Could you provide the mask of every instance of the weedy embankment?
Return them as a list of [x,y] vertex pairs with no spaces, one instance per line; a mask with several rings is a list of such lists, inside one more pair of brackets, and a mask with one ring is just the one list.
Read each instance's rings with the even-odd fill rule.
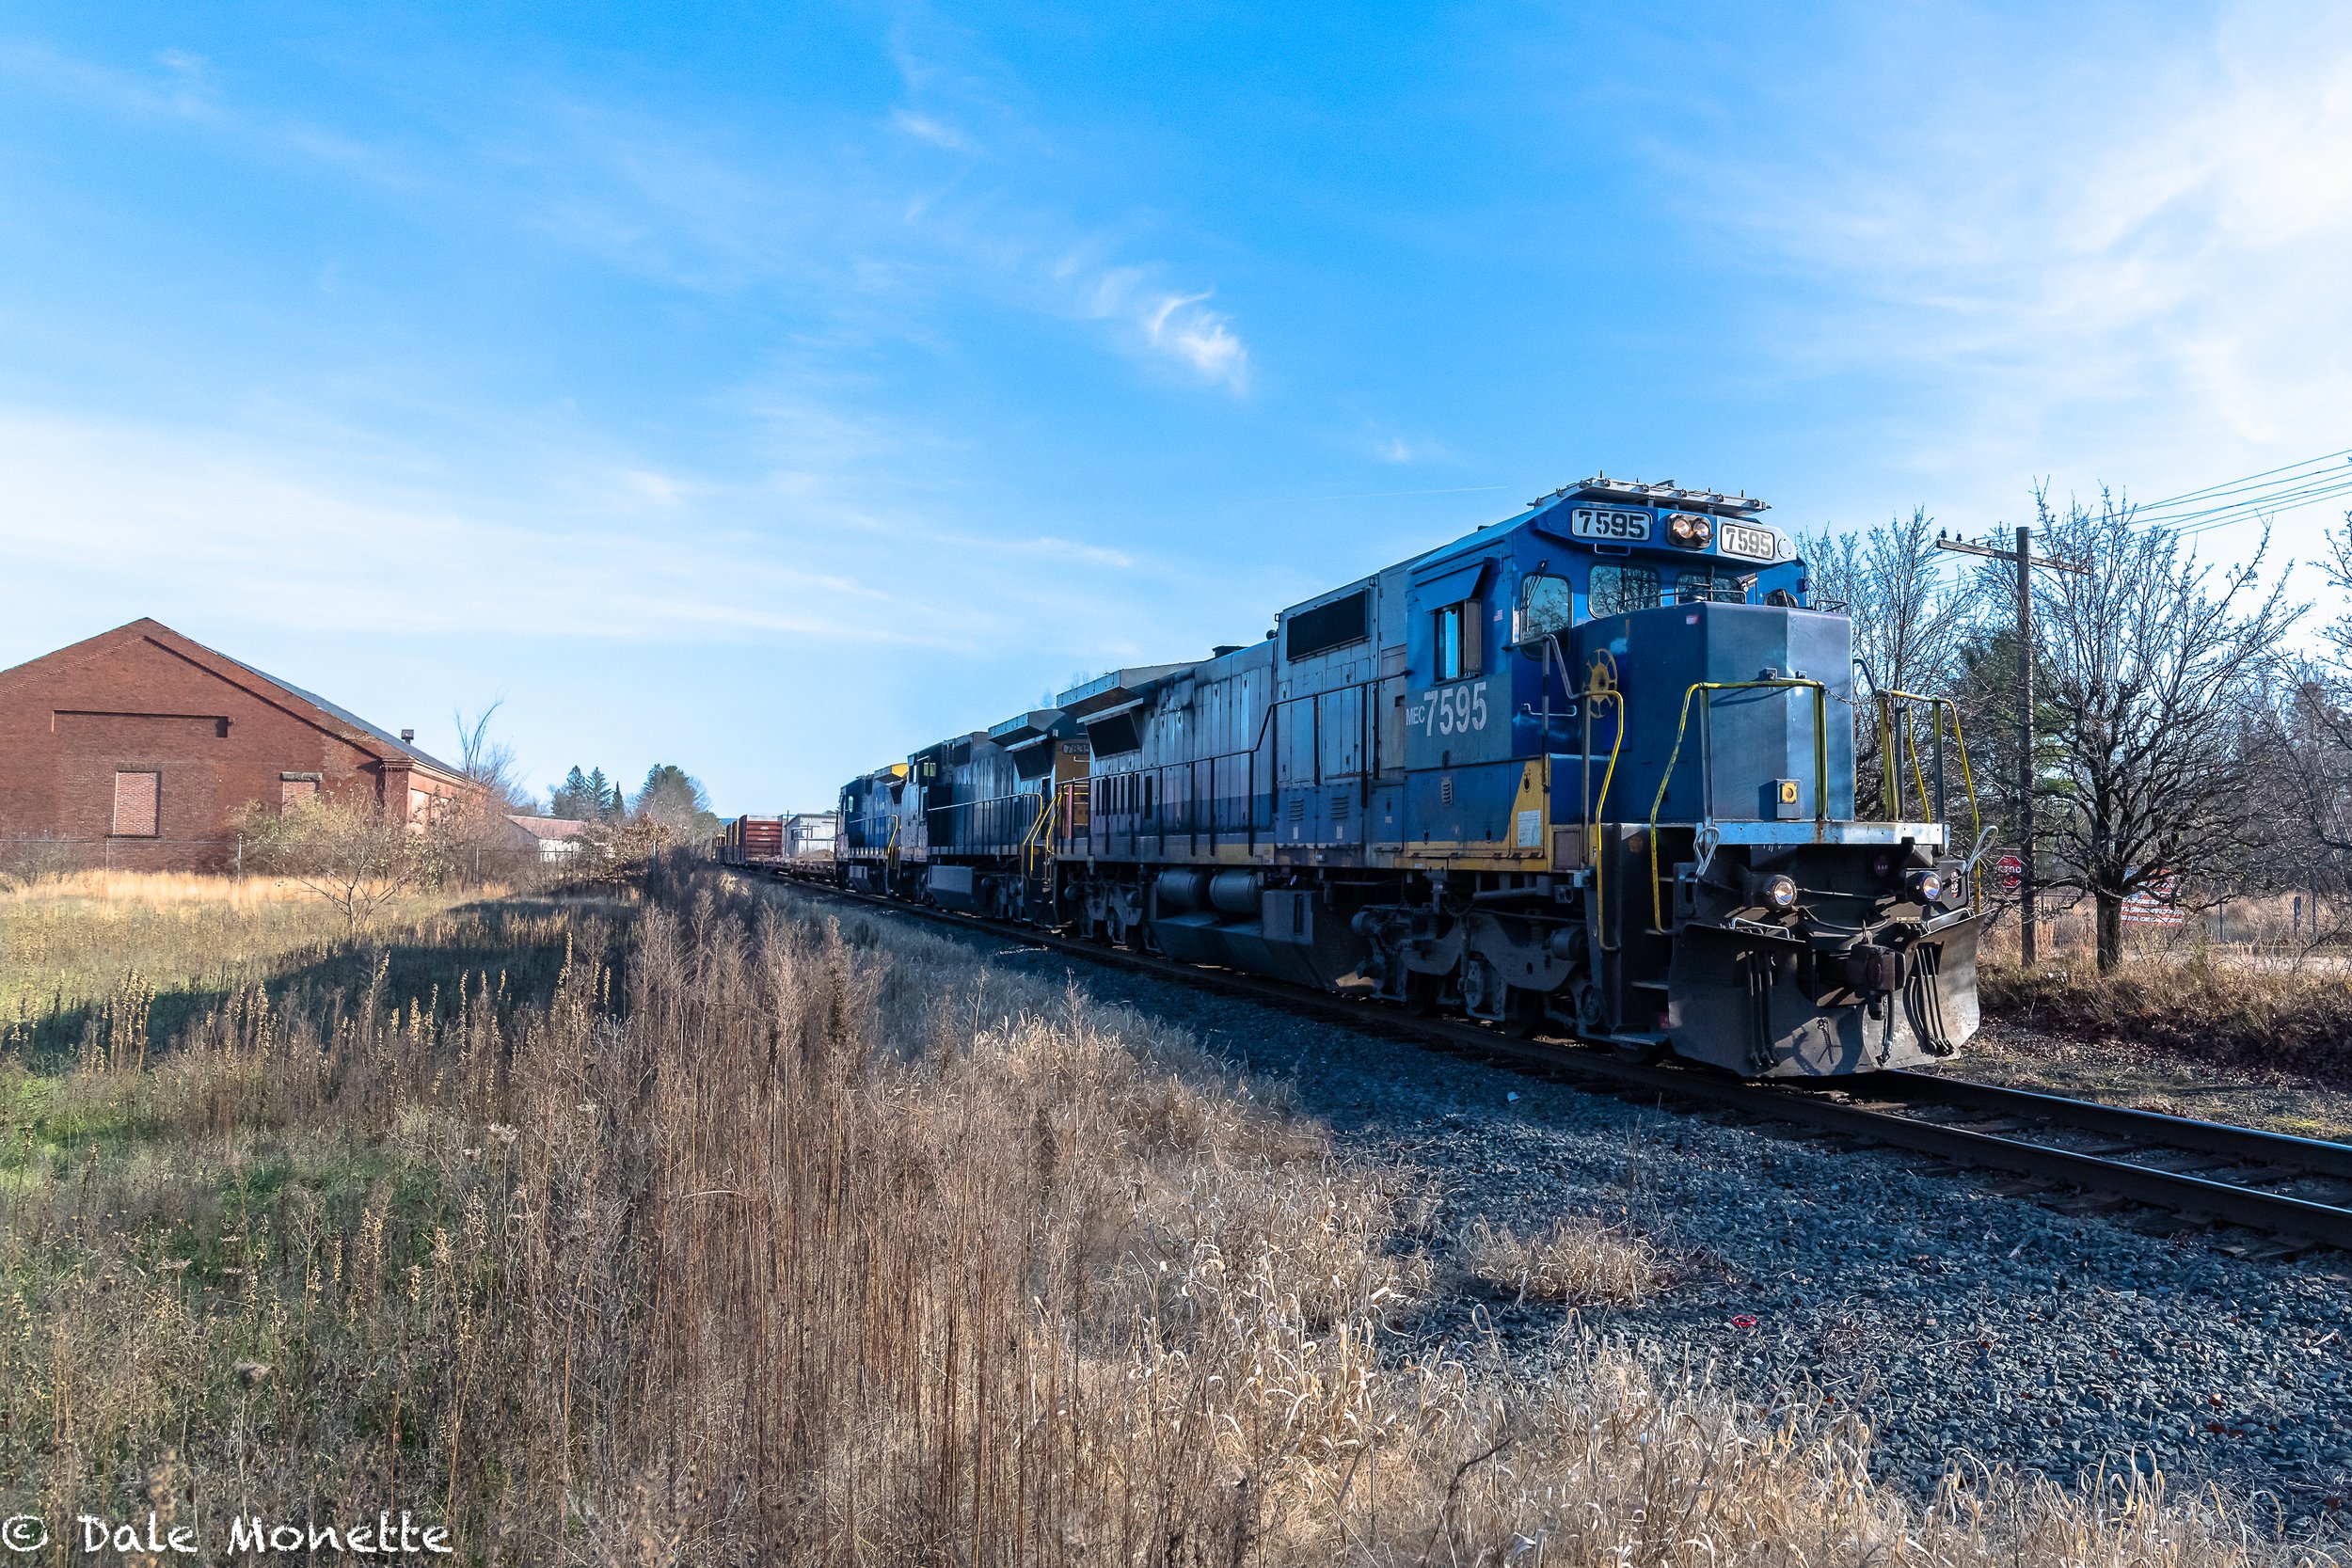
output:
[[[0,1487],[8,1509],[340,1518],[405,1507],[449,1519],[468,1558],[503,1563],[2238,1563],[2270,1555],[2239,1521],[2133,1484],[2083,1495],[1956,1481],[1926,1511],[1868,1481],[1862,1432],[1832,1418],[1762,1423],[1695,1375],[1595,1345],[1537,1386],[1472,1353],[1406,1361],[1384,1353],[1391,1327],[1441,1272],[1400,1241],[1404,1179],[1338,1161],[1322,1132],[1151,1021],[987,969],[959,945],[882,924],[841,926],[707,878],[658,880],[641,913],[541,913],[532,939],[564,938],[570,958],[540,990],[484,971],[437,992],[404,991],[383,961],[352,985],[234,993],[142,1067],[93,1041],[68,1071],[12,1075],[0,1151]],[[1529,1292],[1628,1288],[1628,1274],[1587,1275],[1602,1238],[1583,1232],[1503,1247]]]
[[2012,960],[1985,963],[1979,970],[1980,997],[1988,1017],[2039,1032],[2094,1043],[2118,1040],[2166,1055],[2228,1069],[2288,1071],[2340,1088],[2352,1088],[2352,974],[2328,963],[2309,968],[2259,968],[2194,950],[2139,958],[2100,974],[2085,954],[2026,968]]

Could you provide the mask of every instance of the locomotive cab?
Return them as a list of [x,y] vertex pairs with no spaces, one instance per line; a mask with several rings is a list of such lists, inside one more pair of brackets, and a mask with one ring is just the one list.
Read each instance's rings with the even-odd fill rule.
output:
[[1510,1026],[1570,1030],[1643,1057],[1665,1052],[1748,1075],[1811,1076],[1919,1064],[1947,1054],[1976,1030],[1974,869],[1952,851],[1941,717],[1931,707],[1932,791],[1914,712],[1897,714],[1891,734],[1909,745],[1921,799],[1883,798],[1878,819],[1861,819],[1854,794],[1854,664],[1847,618],[1806,607],[1804,564],[1746,498],[1594,481],[1549,498],[1515,528],[1486,531],[1416,563],[1409,576],[1406,821],[1398,854],[1429,888],[1425,901],[1361,908],[1354,925],[1373,947],[1364,968],[1382,994],[1418,1006],[1447,1005]]
[[[1637,1051],[1649,1038],[1681,1055],[1748,1074],[1817,1076],[1920,1064],[1948,1054],[1977,1028],[1974,975],[1977,918],[1963,866],[1947,845],[1947,790],[1932,789],[1912,819],[1860,819],[1856,812],[1851,624],[1845,617],[1793,606],[1705,602],[1644,609],[1574,628],[1571,668],[1626,672],[1613,698],[1581,698],[1622,712],[1623,732],[1592,748],[1553,755],[1556,814],[1578,813],[1579,832],[1560,845],[1577,876],[1620,895],[1596,899],[1589,958],[1609,1035]],[[1614,760],[1612,806],[1586,815],[1585,797]],[[1920,770],[1945,779],[1941,754]]]

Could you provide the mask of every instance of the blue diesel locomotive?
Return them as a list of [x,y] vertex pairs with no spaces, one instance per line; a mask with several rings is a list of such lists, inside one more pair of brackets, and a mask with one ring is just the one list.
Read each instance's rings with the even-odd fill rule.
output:
[[1265,640],[1191,662],[1117,670],[1061,693],[1056,705],[933,746],[844,787],[835,872],[844,884],[1433,1010],[1453,1009],[1517,1032],[1567,1034],[1645,1059],[1667,1053],[1750,1076],[1821,1076],[1915,1065],[1949,1054],[1976,1030],[1977,854],[1954,837],[1947,763],[1967,767],[1949,704],[1897,691],[1867,694],[1885,761],[1879,819],[1860,819],[1854,796],[1855,665],[1847,618],[1809,605],[1805,563],[1748,498],[1597,478],[1537,500],[1528,513],[1290,608]]

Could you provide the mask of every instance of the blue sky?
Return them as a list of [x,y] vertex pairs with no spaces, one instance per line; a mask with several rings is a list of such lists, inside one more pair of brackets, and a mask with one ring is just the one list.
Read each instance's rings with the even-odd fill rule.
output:
[[[660,760],[698,773],[728,813],[828,804],[840,778],[1016,710],[1081,673],[1256,638],[1280,604],[1446,540],[1592,471],[1748,490],[1793,528],[1867,526],[1918,503],[1966,529],[2020,516],[2035,479],[2162,497],[2352,443],[2352,11],[2330,6],[1290,7],[574,7],[20,4],[0,21],[0,665],[145,614],[446,748],[452,709],[504,699],[500,722],[543,786],[577,760],[634,779]],[[2328,513],[2282,519],[2282,543],[2308,555]]]

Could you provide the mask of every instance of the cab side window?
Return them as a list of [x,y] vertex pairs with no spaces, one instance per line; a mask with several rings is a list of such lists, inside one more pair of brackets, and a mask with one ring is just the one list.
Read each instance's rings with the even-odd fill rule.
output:
[[1478,673],[1482,668],[1480,600],[1474,598],[1441,607],[1435,613],[1435,679],[1441,682],[1454,680]]
[[1573,600],[1571,583],[1565,578],[1534,573],[1522,579],[1518,639],[1521,642],[1534,641],[1570,627],[1573,623]]
[[1590,571],[1588,596],[1589,614],[1596,618],[1617,615],[1658,607],[1661,604],[1660,572],[1654,567],[1635,565],[1595,564]]

